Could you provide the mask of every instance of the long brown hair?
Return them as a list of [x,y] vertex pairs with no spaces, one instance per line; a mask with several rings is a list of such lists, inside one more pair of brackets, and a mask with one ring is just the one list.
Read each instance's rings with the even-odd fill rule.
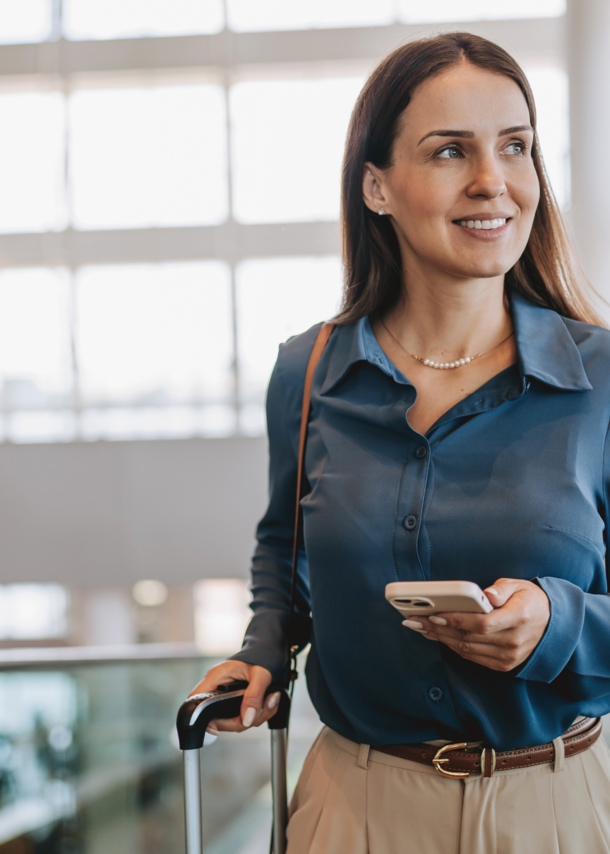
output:
[[[351,323],[366,315],[379,316],[395,305],[401,291],[403,275],[399,245],[391,222],[369,210],[363,200],[362,187],[364,164],[369,161],[382,169],[391,166],[394,142],[400,130],[400,120],[417,87],[430,78],[464,61],[480,68],[507,76],[519,86],[527,102],[532,126],[536,130],[536,109],[530,86],[522,69],[506,51],[492,42],[470,33],[454,32],[420,40],[403,45],[385,58],[368,79],[355,105],[347,136],[342,179],[342,219],[345,284],[342,308],[335,320],[339,323]],[[575,261],[562,218],[548,179],[535,132],[532,157],[540,185],[540,199],[527,245],[521,257],[506,275],[505,284],[536,303],[553,309],[563,316],[605,326],[587,296],[587,285]]]

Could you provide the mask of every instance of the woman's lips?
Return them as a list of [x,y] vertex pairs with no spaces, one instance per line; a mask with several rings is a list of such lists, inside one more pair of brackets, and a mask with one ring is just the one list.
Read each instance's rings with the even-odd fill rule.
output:
[[486,240],[494,239],[503,236],[507,231],[511,221],[510,217],[498,217],[487,219],[455,220],[454,224],[474,238]]

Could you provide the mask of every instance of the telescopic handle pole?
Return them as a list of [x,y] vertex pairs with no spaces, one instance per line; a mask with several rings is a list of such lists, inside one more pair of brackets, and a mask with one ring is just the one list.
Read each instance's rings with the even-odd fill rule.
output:
[[268,725],[271,732],[271,773],[273,804],[273,854],[285,854],[287,844],[286,833],[288,818],[287,779],[287,747],[288,725],[290,710],[290,694],[284,689],[281,693],[278,711],[269,721]]
[[286,848],[286,832],[288,816],[287,801],[287,776],[286,771],[287,749],[287,729],[271,730],[272,791],[273,797],[273,854],[285,854]]
[[203,850],[202,825],[201,770],[200,759],[200,750],[184,750],[184,786],[185,808],[186,854],[202,854]]
[[176,725],[180,747],[183,751],[184,760],[185,812],[186,847],[187,854],[203,854],[203,831],[200,751],[203,745],[207,728],[212,720],[239,716],[243,695],[247,686],[247,682],[235,682],[225,686],[221,686],[214,692],[192,695],[181,706],[178,712]]

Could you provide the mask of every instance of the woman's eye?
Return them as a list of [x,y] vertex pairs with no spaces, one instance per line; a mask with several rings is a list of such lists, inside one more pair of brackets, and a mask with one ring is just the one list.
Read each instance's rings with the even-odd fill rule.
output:
[[506,147],[505,151],[509,154],[524,154],[526,150],[525,143],[516,141],[511,143]]
[[461,158],[462,154],[460,150],[457,146],[451,145],[453,146],[447,146],[439,150],[436,154],[437,158],[442,159],[456,159]]

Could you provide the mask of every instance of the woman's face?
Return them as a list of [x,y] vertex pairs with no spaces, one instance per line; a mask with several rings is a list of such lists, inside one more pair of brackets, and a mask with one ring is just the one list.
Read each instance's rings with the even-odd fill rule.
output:
[[461,278],[488,278],[506,273],[520,257],[528,240],[540,194],[539,182],[531,156],[533,137],[527,105],[521,90],[510,78],[463,63],[429,80],[418,88],[403,115],[399,134],[394,145],[392,166],[382,171],[367,163],[364,178],[364,199],[369,208],[376,212],[382,207],[392,218],[407,269],[417,266],[424,272],[435,270]]

